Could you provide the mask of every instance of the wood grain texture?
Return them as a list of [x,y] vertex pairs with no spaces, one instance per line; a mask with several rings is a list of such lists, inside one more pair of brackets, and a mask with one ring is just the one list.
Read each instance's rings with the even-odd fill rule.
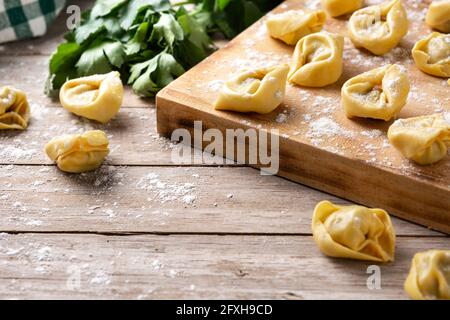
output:
[[75,235],[65,234],[34,234],[20,235],[0,234],[0,298],[54,298],[141,299],[285,299],[407,299],[403,289],[403,283],[409,270],[411,259],[415,252],[432,248],[448,248],[447,239],[437,238],[398,238],[395,263],[381,265],[381,290],[369,290],[366,285],[368,263],[362,262],[327,258],[318,251],[311,237],[303,236],[206,236],[192,235],[152,236],[148,235],[132,236]]
[[[314,207],[320,201],[326,199],[339,203],[349,203],[342,200],[274,176],[261,176],[258,171],[250,168],[231,168],[123,167],[112,167],[104,166],[95,172],[79,176],[62,173],[53,167],[0,166],[0,178],[3,182],[0,189],[0,232],[83,232],[124,233],[213,233],[227,234],[232,233],[263,234],[311,234],[311,218]],[[394,218],[394,224],[399,235],[438,236],[442,234]]]
[[[390,123],[371,120],[350,120],[345,117],[340,106],[340,88],[347,79],[363,72],[388,63],[399,63],[408,69],[412,86],[408,103],[400,114],[402,118],[450,110],[450,90],[445,80],[423,74],[415,66],[410,55],[410,51],[416,40],[430,31],[423,23],[423,14],[426,4],[418,4],[414,1],[405,1],[410,15],[410,32],[402,41],[399,47],[383,57],[375,57],[354,48],[350,41],[346,41],[344,57],[344,72],[339,82],[326,88],[310,89],[289,85],[284,104],[268,115],[240,114],[213,110],[212,105],[223,82],[243,68],[280,63],[289,63],[293,49],[269,37],[266,32],[263,19],[219,51],[161,91],[157,98],[158,132],[169,137],[173,130],[182,127],[192,130],[194,121],[203,120],[203,129],[217,128],[223,131],[236,128],[264,130],[278,129],[280,137],[280,175],[293,180],[369,206],[381,207],[400,217],[449,233],[450,229],[450,161],[446,159],[432,166],[421,167],[406,160],[387,142],[386,133]],[[329,19],[325,27],[326,30],[346,34],[346,20]],[[303,7],[304,1],[287,1],[274,12]]]

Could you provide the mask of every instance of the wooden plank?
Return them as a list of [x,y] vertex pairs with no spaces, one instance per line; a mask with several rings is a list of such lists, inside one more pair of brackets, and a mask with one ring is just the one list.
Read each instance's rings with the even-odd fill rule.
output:
[[[313,209],[319,201],[327,199],[339,203],[348,202],[275,176],[261,176],[258,171],[250,168],[218,168],[200,167],[196,168],[158,167],[104,167],[92,173],[80,175],[61,174],[55,167],[37,166],[0,166],[0,231],[11,232],[36,231],[43,232],[82,232],[121,233],[125,232],[180,233],[212,233],[283,234],[311,234],[310,226]],[[441,234],[398,219],[393,219],[398,235],[436,236]]]
[[398,242],[395,263],[380,265],[381,275],[381,290],[369,290],[366,284],[368,276],[367,269],[370,263],[328,258],[320,253],[309,236],[210,236],[188,235],[166,236],[115,236],[59,234],[0,234],[0,298],[5,299],[19,298],[24,299],[70,298],[131,299],[252,299],[407,299],[402,286],[409,270],[411,259],[416,252],[429,249],[449,249],[449,238],[401,238]]
[[[415,66],[410,56],[410,50],[417,39],[429,32],[422,21],[425,4],[418,4],[414,1],[405,1],[411,16],[417,16],[411,22],[410,31],[398,48],[383,57],[375,57],[354,48],[350,41],[346,40],[344,61],[344,73],[339,82],[326,88],[312,89],[288,86],[285,103],[269,115],[241,114],[214,110],[212,106],[222,82],[243,68],[286,62],[290,62],[293,49],[269,37],[266,32],[263,19],[243,33],[219,51],[161,91],[157,98],[157,111],[158,131],[163,135],[169,135],[173,130],[183,127],[192,131],[194,121],[203,120],[203,130],[214,128],[221,130],[242,128],[260,130],[278,129],[280,133],[280,168],[279,175],[366,205],[383,207],[398,216],[449,233],[450,229],[450,161],[446,160],[432,166],[418,166],[405,159],[393,148],[389,146],[386,136],[389,123],[371,120],[349,120],[344,116],[340,106],[340,89],[344,81],[355,75],[387,63],[399,63],[407,67],[411,80],[412,88],[408,104],[400,114],[401,118],[450,110],[450,90],[446,81],[423,74]],[[324,29],[345,34],[346,20],[329,19]],[[287,1],[275,11],[301,8],[304,1]]]

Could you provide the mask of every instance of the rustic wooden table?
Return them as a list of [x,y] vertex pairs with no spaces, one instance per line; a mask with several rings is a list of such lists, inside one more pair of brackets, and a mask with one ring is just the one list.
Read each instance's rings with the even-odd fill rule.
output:
[[[258,170],[235,165],[218,167],[209,165],[177,166],[171,162],[171,152],[178,147],[156,134],[154,101],[139,99],[128,90],[123,108],[117,118],[107,125],[100,125],[69,114],[56,102],[42,95],[49,57],[65,31],[65,17],[63,13],[45,38],[0,46],[0,85],[13,85],[27,92],[32,108],[32,119],[28,130],[21,132],[0,132],[0,298],[123,298],[127,299],[222,298],[271,299],[351,298],[400,299],[407,298],[402,287],[415,251],[450,247],[450,239],[444,235],[398,219],[393,219],[397,232],[397,253],[395,263],[381,265],[381,289],[369,290],[367,284],[369,263],[326,258],[319,252],[311,237],[310,221],[313,208],[318,201],[327,199],[341,203],[345,201],[277,177],[260,175]],[[68,175],[57,170],[42,152],[44,144],[56,134],[80,132],[92,128],[105,130],[110,138],[112,151],[105,165],[95,172],[79,175]],[[91,1],[82,1],[84,7]]]

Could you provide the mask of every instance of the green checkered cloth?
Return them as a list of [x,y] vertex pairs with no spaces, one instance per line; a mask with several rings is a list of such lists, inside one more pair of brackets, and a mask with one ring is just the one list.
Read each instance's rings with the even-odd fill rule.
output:
[[49,26],[54,20],[64,7],[66,0],[0,0],[0,43],[41,36],[45,34]]

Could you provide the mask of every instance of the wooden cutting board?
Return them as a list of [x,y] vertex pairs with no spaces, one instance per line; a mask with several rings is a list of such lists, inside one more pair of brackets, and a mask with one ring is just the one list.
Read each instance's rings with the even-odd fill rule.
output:
[[[174,129],[186,127],[193,135],[194,121],[202,120],[204,129],[217,128],[223,131],[237,128],[263,130],[278,129],[280,142],[280,176],[367,206],[383,208],[394,215],[446,233],[450,233],[450,156],[435,165],[419,166],[402,157],[388,142],[386,133],[391,122],[364,119],[350,120],[346,118],[340,105],[340,89],[345,81],[358,74],[389,63],[397,63],[407,67],[412,87],[408,102],[398,117],[405,118],[450,110],[450,88],[445,79],[429,76],[417,70],[410,53],[415,42],[431,31],[423,22],[429,1],[404,0],[410,22],[410,31],[398,47],[381,58],[354,47],[346,36],[344,56],[344,72],[338,83],[322,88],[314,89],[288,85],[284,104],[268,115],[244,114],[214,110],[213,104],[224,81],[244,69],[290,62],[293,48],[269,37],[262,19],[208,58],[163,89],[157,96],[157,127],[160,134],[170,137]],[[277,13],[292,9],[308,8],[315,9],[320,7],[320,1],[286,1],[272,12]],[[347,35],[347,19],[328,19],[324,30]],[[372,0],[369,4],[380,3]]]

